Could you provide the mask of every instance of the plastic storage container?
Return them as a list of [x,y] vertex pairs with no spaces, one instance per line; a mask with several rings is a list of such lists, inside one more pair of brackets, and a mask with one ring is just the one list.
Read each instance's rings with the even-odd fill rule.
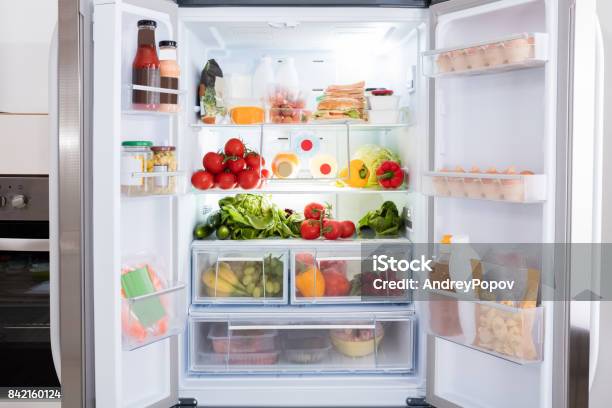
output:
[[272,352],[250,353],[229,353],[229,354],[210,352],[199,352],[198,355],[200,363],[206,365],[217,365],[224,366],[222,365],[244,366],[248,367],[250,366],[273,365],[278,363],[280,352],[276,351],[270,351]]
[[121,168],[121,191],[123,195],[132,196],[146,195],[148,191],[148,184],[143,176],[134,173],[143,173],[147,172],[149,164],[152,158],[152,153],[151,148],[153,144],[151,141],[122,141]]
[[367,95],[369,110],[396,110],[398,109],[400,97],[396,95]]
[[400,122],[400,111],[396,109],[392,109],[388,110],[371,110],[367,111],[368,117],[368,122],[372,124],[396,124]]
[[283,350],[286,360],[293,363],[304,364],[310,364],[322,362],[327,358],[332,347],[329,336],[329,332],[325,330],[310,330],[296,331],[288,330],[283,337]]
[[208,337],[212,344],[212,348],[215,353],[256,353],[274,351],[277,347],[277,338],[278,332],[275,330],[228,330],[227,325],[223,324],[218,324],[211,327]]

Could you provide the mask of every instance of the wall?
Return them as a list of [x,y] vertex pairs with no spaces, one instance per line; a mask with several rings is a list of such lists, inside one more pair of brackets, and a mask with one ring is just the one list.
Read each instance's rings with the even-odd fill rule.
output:
[[48,98],[50,40],[57,20],[57,0],[2,0],[0,4],[0,77],[0,152],[0,174],[47,174],[49,167],[49,105]]

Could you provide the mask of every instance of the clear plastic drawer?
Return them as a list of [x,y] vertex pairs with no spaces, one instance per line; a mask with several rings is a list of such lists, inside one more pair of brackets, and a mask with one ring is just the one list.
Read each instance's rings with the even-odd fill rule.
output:
[[210,320],[193,318],[190,324],[190,371],[194,373],[265,373],[269,374],[322,373],[386,372],[411,373],[414,367],[414,323],[412,317],[396,317],[380,318],[373,316],[358,318],[328,318],[324,320],[298,317],[275,316],[271,317],[240,320]]
[[[392,271],[379,272],[374,270],[373,259],[367,252],[369,247],[360,245],[348,246],[333,246],[325,245],[320,247],[298,248],[291,250],[291,302],[298,304],[324,304],[375,303],[402,303],[411,302],[410,290],[404,286],[410,276],[410,272]],[[397,245],[388,245],[395,250],[405,250],[404,254],[399,254],[398,258],[405,259],[410,255],[410,248]],[[390,286],[389,282],[394,282],[396,286]]]
[[287,303],[288,254],[286,250],[246,248],[239,250],[207,249],[193,248],[193,303],[202,304],[237,303],[243,304],[262,303]]

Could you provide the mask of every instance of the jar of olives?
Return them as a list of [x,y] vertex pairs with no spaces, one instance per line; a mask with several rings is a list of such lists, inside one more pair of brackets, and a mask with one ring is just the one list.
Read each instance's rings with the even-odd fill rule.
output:
[[152,153],[152,157],[148,164],[148,171],[161,174],[149,178],[149,190],[151,194],[171,194],[176,192],[176,174],[169,175],[165,175],[162,173],[174,173],[177,171],[176,148],[173,146],[152,146],[151,149]]

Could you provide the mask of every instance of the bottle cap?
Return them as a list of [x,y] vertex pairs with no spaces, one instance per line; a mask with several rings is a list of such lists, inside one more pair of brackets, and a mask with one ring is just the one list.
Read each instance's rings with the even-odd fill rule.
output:
[[143,26],[147,26],[156,27],[157,25],[156,21],[152,20],[139,20],[137,24],[139,28],[140,27]]

